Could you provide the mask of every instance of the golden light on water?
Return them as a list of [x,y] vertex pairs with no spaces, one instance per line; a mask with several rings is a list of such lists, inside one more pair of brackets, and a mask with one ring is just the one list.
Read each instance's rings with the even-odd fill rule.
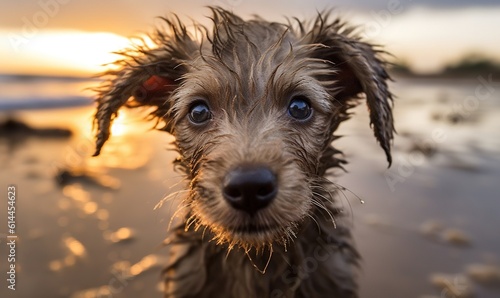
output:
[[71,253],[73,255],[77,257],[81,257],[85,256],[86,252],[86,250],[83,244],[79,241],[73,237],[67,237],[63,239],[63,242],[66,247]]
[[83,207],[84,212],[87,214],[92,214],[96,212],[98,208],[98,205],[94,202],[87,202]]
[[109,211],[105,209],[99,209],[96,213],[97,218],[102,221],[105,221],[109,219]]
[[75,184],[77,185],[68,185],[63,188],[63,194],[78,203],[82,204],[86,203],[90,201],[90,194],[86,191],[83,189],[81,185]]
[[[110,136],[109,140],[104,147],[101,153],[100,157],[86,160],[88,166],[92,168],[108,167],[112,168],[135,169],[145,166],[148,162],[150,158],[150,153],[152,149],[149,143],[143,141],[146,132],[150,132],[152,128],[150,123],[144,122],[145,111],[122,109],[113,121],[110,131]],[[110,176],[105,176],[101,175],[99,179],[100,184],[108,188],[115,189],[120,188],[120,183]]]
[[54,260],[49,263],[49,269],[52,271],[60,271],[63,267],[63,265],[61,261],[59,260]]
[[130,270],[130,274],[134,276],[141,274],[143,272],[148,270],[158,263],[158,258],[153,255],[149,255],[145,257],[140,261],[132,266],[131,266]]
[[126,113],[122,112],[121,113],[120,112],[116,118],[115,118],[111,127],[111,133],[112,137],[121,136],[127,133],[128,129]]
[[77,258],[81,258],[86,256],[86,249],[84,245],[78,240],[71,236],[67,236],[62,239],[63,246],[67,249],[67,254],[61,259],[53,260],[49,262],[48,266],[51,271],[58,272],[68,267],[71,267],[75,265],[77,261]]
[[129,240],[133,240],[131,239],[133,238],[135,233],[134,232],[132,229],[124,227],[123,227],[112,233],[107,237],[111,242],[116,243]]

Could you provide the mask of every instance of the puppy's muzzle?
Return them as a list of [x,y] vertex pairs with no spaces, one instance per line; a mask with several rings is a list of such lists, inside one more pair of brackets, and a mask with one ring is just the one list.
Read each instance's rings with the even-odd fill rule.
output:
[[270,204],[276,196],[278,191],[277,177],[268,167],[245,165],[244,166],[240,166],[228,172],[225,177],[223,187],[223,195],[226,201],[234,208],[244,211],[252,216],[259,210],[264,208]]

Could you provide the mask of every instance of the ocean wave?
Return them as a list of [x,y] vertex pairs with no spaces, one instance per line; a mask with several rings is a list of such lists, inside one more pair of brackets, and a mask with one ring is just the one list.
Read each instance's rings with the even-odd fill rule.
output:
[[0,97],[0,111],[20,110],[35,109],[46,109],[63,108],[85,106],[91,105],[93,101],[90,97],[80,96],[68,96],[64,97],[29,97],[25,98],[21,97],[3,98]]

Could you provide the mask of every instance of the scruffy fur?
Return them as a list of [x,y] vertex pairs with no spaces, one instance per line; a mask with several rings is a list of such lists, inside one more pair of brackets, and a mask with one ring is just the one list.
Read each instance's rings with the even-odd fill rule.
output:
[[[358,104],[364,93],[370,114],[370,123],[390,165],[390,144],[393,136],[392,97],[385,82],[389,79],[377,49],[356,37],[353,28],[338,20],[331,20],[328,13],[320,13],[313,21],[305,22],[294,19],[286,23],[272,23],[256,17],[246,21],[228,11],[212,7],[212,31],[196,23],[192,33],[175,16],[164,19],[165,25],[150,36],[155,46],[144,43],[122,53],[124,58],[116,63],[117,69],[106,73],[108,80],[100,87],[95,122],[97,129],[97,155],[108,138],[112,121],[122,106],[149,106],[154,108],[150,117],[163,124],[161,128],[175,136],[175,144],[180,156],[176,162],[189,180],[189,190],[179,207],[185,210],[183,223],[174,229],[166,242],[170,248],[170,263],[164,271],[165,297],[357,297],[356,273],[358,257],[336,196],[340,188],[325,178],[327,169],[342,166],[341,152],[330,146],[336,138],[333,134],[341,122],[350,117],[348,110]],[[223,198],[222,189],[224,174],[241,164],[266,165],[278,176],[278,193],[272,203],[253,216],[231,207]],[[288,103],[296,94],[308,98],[314,112],[308,121],[296,121],[287,112]],[[206,125],[195,125],[187,118],[190,106],[201,99],[208,103],[212,118]]]

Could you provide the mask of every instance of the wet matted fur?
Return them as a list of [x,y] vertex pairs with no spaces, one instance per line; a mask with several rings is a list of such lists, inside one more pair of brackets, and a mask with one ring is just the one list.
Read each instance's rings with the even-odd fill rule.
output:
[[[358,104],[364,94],[370,114],[370,125],[390,164],[391,160],[390,147],[393,136],[392,97],[387,86],[388,77],[378,49],[354,36],[355,29],[323,12],[309,22],[295,20],[284,23],[268,22],[257,17],[246,21],[226,10],[212,8],[213,30],[195,23],[193,33],[175,16],[164,19],[166,27],[157,29],[151,36],[154,46],[144,43],[122,53],[125,58],[116,62],[117,68],[106,73],[108,80],[100,87],[95,122],[97,129],[97,155],[108,138],[112,121],[122,106],[154,106],[151,118],[157,120],[162,129],[174,135],[179,157],[176,162],[190,182],[188,191],[179,208],[186,210],[183,223],[172,230],[167,242],[170,248],[170,263],[164,271],[165,297],[357,297],[356,277],[358,256],[337,198],[338,187],[325,177],[327,169],[342,166],[341,152],[330,145],[336,138],[333,134],[341,122],[350,117],[348,110]],[[277,194],[270,204],[253,214],[234,208],[222,197],[226,173],[241,165],[262,165],[270,169],[277,179]],[[307,119],[295,119],[289,112],[290,101],[297,98],[308,104],[311,112]],[[194,105],[201,102],[209,112],[209,121],[194,123],[190,115]]]

